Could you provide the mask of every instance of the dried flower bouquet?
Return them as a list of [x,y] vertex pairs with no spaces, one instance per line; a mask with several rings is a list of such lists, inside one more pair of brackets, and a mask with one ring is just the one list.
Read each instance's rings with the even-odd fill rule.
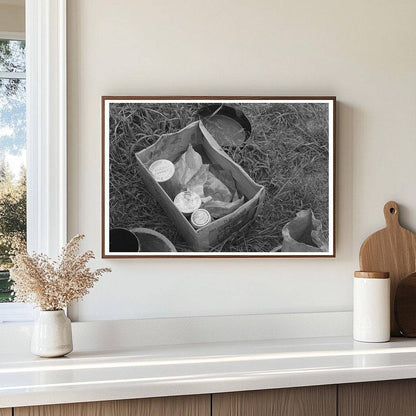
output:
[[41,310],[50,311],[59,310],[67,306],[73,301],[78,300],[84,297],[103,273],[112,271],[108,268],[103,268],[93,271],[88,268],[87,263],[95,257],[92,251],[88,251],[82,254],[78,254],[80,242],[85,235],[76,235],[62,250],[61,254],[56,261],[43,254],[34,253],[30,256],[26,250],[19,251],[13,258],[13,266],[10,272],[10,277],[13,282],[13,287],[16,302],[26,302],[36,304]]

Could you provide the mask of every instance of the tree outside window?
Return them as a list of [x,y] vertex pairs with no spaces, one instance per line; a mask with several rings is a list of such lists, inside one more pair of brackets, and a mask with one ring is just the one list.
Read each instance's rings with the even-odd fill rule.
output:
[[12,300],[8,270],[11,266],[11,256],[15,248],[26,242],[26,107],[25,41],[20,40],[0,39],[0,302],[8,302]]

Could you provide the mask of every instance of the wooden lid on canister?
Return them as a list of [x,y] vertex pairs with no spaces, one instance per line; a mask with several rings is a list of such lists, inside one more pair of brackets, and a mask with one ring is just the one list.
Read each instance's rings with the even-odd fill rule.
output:
[[389,272],[369,271],[355,271],[354,273],[354,277],[359,278],[375,278],[384,279],[389,278]]

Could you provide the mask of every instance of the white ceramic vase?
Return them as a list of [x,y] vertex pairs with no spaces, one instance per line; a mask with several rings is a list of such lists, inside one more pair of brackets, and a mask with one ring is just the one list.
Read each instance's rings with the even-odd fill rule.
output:
[[73,350],[71,322],[62,309],[57,311],[40,311],[39,318],[35,321],[33,329],[31,348],[31,352],[36,355],[47,358],[64,356]]

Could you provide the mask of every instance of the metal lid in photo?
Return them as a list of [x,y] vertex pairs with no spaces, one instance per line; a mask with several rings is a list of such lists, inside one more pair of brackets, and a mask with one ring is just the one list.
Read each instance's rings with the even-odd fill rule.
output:
[[175,197],[174,202],[175,206],[184,214],[191,214],[201,206],[201,199],[198,194],[191,191],[185,191],[180,193]]
[[201,228],[207,225],[211,222],[211,216],[209,212],[205,209],[197,209],[192,213],[191,220],[192,225],[196,228]]
[[165,182],[172,178],[175,172],[175,167],[173,163],[166,159],[160,159],[155,161],[150,165],[149,170],[153,177],[157,182]]

